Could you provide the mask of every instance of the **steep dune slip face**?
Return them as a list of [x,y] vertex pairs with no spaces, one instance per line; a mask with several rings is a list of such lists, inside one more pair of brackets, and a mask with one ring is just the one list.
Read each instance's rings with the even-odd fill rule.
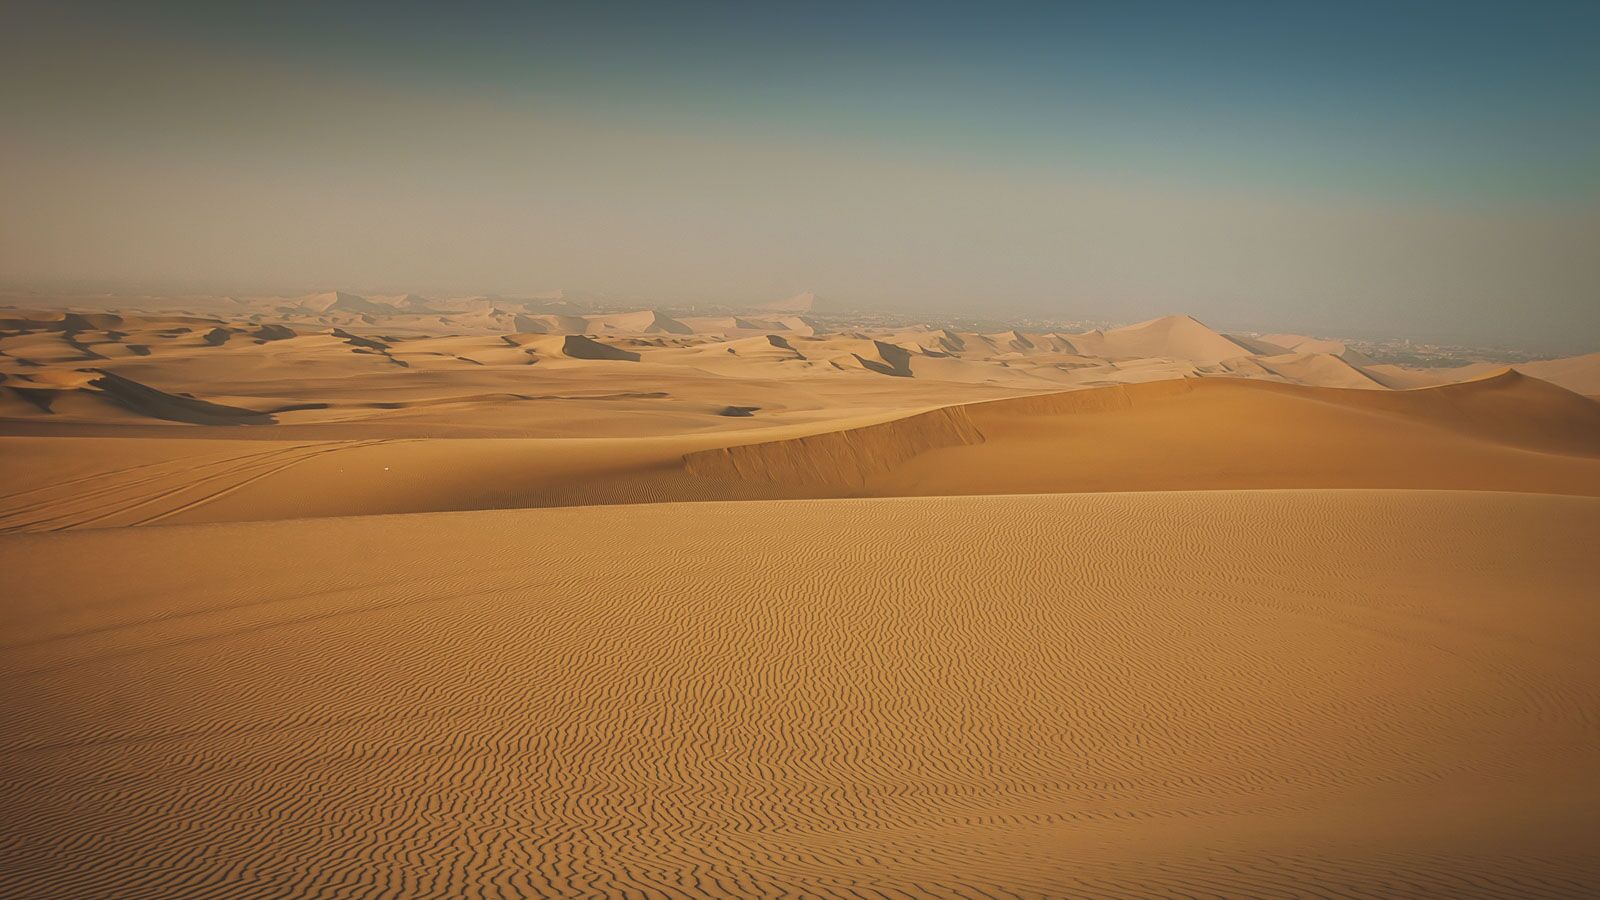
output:
[[687,474],[708,479],[765,481],[820,488],[863,489],[870,478],[888,472],[924,452],[938,448],[964,446],[980,442],[984,439],[962,407],[933,410],[890,422],[775,441],[695,452],[683,457]]
[[1290,491],[724,503],[356,518],[0,536],[7,590],[0,715],[0,895],[21,897],[770,895],[843,896],[1593,896],[1600,885],[1600,675],[1593,536],[1600,532],[1600,499],[1438,492]]
[[271,414],[207,401],[190,396],[165,392],[101,369],[67,369],[49,371],[31,375],[0,375],[0,417],[25,420],[49,417],[56,421],[92,422],[96,421],[153,420],[202,425],[270,425],[274,420]]

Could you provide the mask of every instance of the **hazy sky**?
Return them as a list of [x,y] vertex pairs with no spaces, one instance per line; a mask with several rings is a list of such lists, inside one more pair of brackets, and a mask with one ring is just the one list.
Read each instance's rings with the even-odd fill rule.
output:
[[1600,2],[1575,3],[947,4],[678,4],[140,3],[0,5],[0,281],[251,290],[330,288],[463,292],[583,289],[674,303],[764,300],[807,288],[844,305],[998,315],[1022,311],[1128,320],[1181,310],[1221,326],[1371,331],[1600,345]]

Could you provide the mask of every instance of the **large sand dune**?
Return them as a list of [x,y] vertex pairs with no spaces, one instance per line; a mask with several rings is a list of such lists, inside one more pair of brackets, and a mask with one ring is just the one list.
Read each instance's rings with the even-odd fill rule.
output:
[[695,452],[685,458],[688,471],[712,481],[750,480],[808,487],[814,491],[878,495],[1224,488],[1338,487],[1474,488],[1600,495],[1600,403],[1540,381],[1508,372],[1469,383],[1406,392],[1318,389],[1236,379],[1166,381],[986,402],[928,412],[881,425],[817,436]]
[[[548,439],[505,439],[185,440],[169,438],[0,437],[0,455],[20,477],[19,488],[0,491],[0,530],[33,531],[166,523],[238,521],[340,515],[694,500],[1194,489],[1327,488],[1487,489],[1600,496],[1600,402],[1509,371],[1473,382],[1402,392],[1326,389],[1222,378],[1163,381],[950,406],[908,415],[891,413],[679,435]],[[503,408],[516,401],[484,399]]]
[[1600,353],[1592,353],[1583,356],[1531,362],[1519,366],[1525,373],[1563,385],[1576,392],[1592,396],[1600,396]]
[[1590,357],[1437,371],[1378,364],[1337,340],[1222,334],[1186,316],[1074,333],[885,324],[829,317],[808,293],[755,310],[599,309],[565,298],[326,294],[235,299],[186,308],[0,311],[0,781],[0,897],[316,896],[1594,896],[1600,888],[1600,668],[1592,661],[1599,632],[1600,417]]
[[1593,838],[1600,821],[1599,609],[1594,602],[1600,500],[1511,494],[1310,491],[1166,493],[682,505],[499,512],[102,531],[0,538],[10,596],[0,674],[5,679],[0,892],[9,896],[555,895],[788,893],[860,896],[1436,895],[1592,896],[1600,871]]

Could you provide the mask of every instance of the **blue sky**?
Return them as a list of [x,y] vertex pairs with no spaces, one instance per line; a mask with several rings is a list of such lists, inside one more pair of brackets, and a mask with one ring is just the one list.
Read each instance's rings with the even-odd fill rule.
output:
[[1529,340],[1600,340],[1600,127],[1600,4],[644,4],[148,4],[19,6],[0,41],[0,110],[13,125],[0,140],[1,186],[18,201],[0,215],[0,276],[10,280],[514,291],[569,287],[675,302],[729,302],[807,288],[855,306],[1128,318],[1184,310],[1226,325],[1502,335]]

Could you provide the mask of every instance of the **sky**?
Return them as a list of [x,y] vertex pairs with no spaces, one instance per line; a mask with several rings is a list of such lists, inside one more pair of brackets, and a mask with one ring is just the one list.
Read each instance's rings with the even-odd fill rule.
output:
[[1396,335],[1600,349],[1600,9],[1600,3],[1144,3],[824,4],[512,3],[6,3],[0,9],[0,275],[5,285],[253,292],[322,290],[527,293],[564,289],[668,305],[756,303],[810,289],[836,306],[919,313],[1134,320],[1181,311],[1221,327]]

